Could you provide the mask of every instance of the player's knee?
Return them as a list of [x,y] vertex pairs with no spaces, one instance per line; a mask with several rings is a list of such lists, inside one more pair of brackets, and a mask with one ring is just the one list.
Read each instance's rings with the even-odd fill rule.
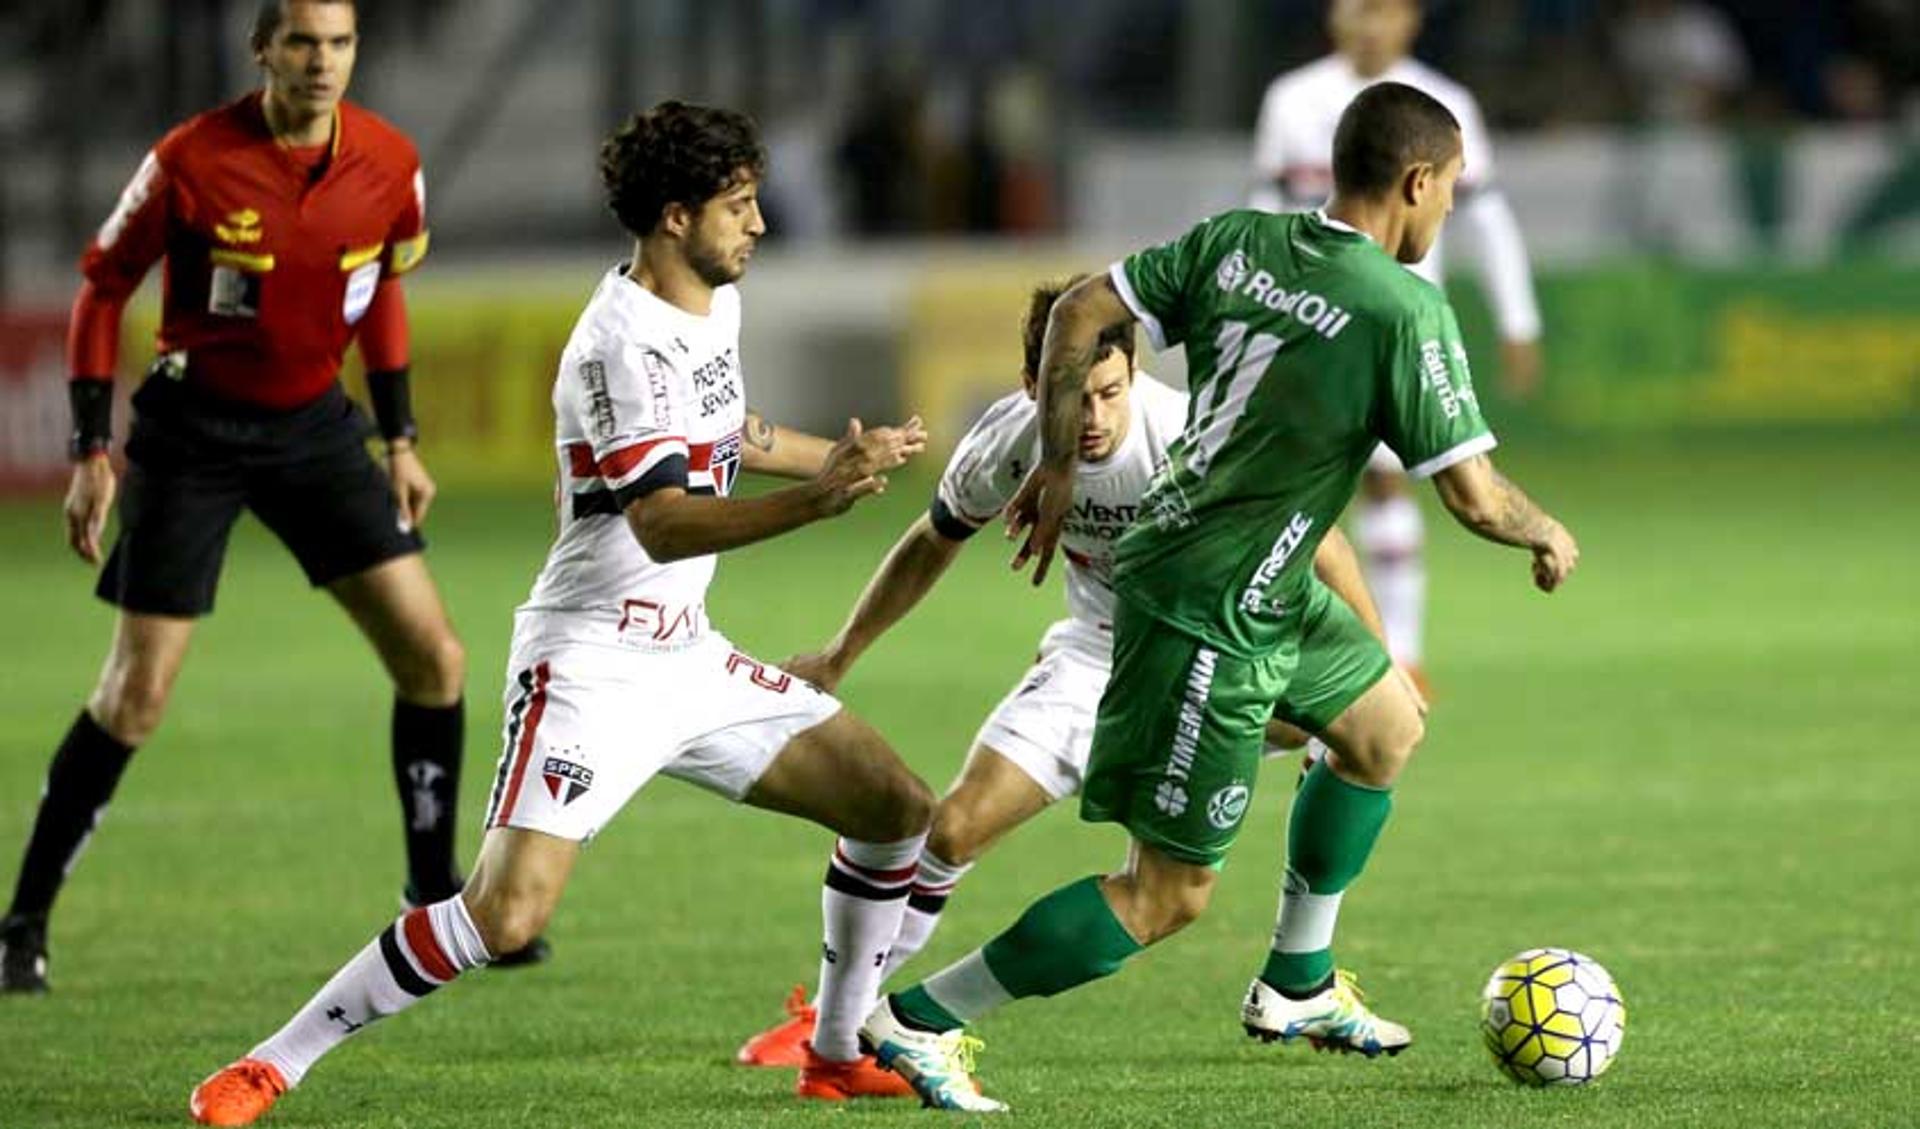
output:
[[861,822],[866,826],[854,833],[854,837],[876,842],[892,842],[926,833],[933,819],[936,798],[921,779],[902,765],[876,788]]
[[963,803],[955,803],[950,798],[941,802],[935,811],[927,845],[928,851],[941,860],[956,866],[967,865],[975,861],[985,846],[985,827],[977,812]]
[[524,948],[540,936],[545,929],[553,907],[553,899],[533,890],[494,890],[468,900],[469,914],[491,954],[511,953]]
[[134,666],[109,671],[96,689],[89,703],[89,710],[97,723],[118,741],[129,746],[138,746],[146,742],[158,727],[164,715],[170,695],[170,681],[159,672]]
[[450,629],[441,631],[417,647],[396,673],[399,693],[408,700],[423,705],[450,705],[462,697],[466,672],[466,651],[459,638]]

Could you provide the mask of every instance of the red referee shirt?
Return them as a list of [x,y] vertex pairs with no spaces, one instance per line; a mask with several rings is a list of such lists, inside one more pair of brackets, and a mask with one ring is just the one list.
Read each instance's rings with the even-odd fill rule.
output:
[[[346,350],[382,281],[410,270],[425,254],[424,184],[416,149],[404,134],[375,114],[343,100],[336,113],[331,144],[323,155],[293,152],[272,137],[257,92],[177,126],[148,154],[80,262],[94,300],[117,310],[157,258],[166,257],[163,314],[157,342],[161,353],[183,353],[187,381],[221,397],[277,409],[298,407],[320,396],[336,379]],[[75,340],[75,356],[99,357],[105,344]],[[107,376],[76,360],[75,375]]]

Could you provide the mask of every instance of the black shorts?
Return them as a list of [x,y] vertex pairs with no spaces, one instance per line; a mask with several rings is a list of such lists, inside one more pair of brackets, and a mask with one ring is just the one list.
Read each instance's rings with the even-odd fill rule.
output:
[[95,590],[100,598],[132,612],[191,617],[211,611],[229,533],[242,508],[250,509],[290,549],[314,587],[322,586],[425,547],[417,533],[402,529],[389,478],[368,452],[369,421],[337,383],[313,403],[284,413],[217,399],[163,376],[153,376],[133,396],[135,416],[126,449],[128,466],[118,503],[119,534]]

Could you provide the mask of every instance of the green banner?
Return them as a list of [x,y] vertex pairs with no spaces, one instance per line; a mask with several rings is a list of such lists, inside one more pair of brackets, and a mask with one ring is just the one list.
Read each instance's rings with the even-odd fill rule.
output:
[[[1546,377],[1537,406],[1501,405],[1502,418],[1518,414],[1575,431],[1723,428],[1803,424],[1853,425],[1920,422],[1920,268],[1864,263],[1801,268],[1773,267],[1710,270],[1648,263],[1541,275],[1538,283],[1545,327]],[[1479,290],[1469,280],[1450,288],[1481,372],[1490,375],[1497,365],[1498,345]],[[1482,390],[1498,383],[1482,376]]]

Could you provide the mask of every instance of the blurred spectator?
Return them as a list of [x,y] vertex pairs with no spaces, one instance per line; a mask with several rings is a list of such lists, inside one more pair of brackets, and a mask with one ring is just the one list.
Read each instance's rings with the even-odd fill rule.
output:
[[1637,109],[1647,119],[1665,122],[1700,122],[1716,120],[1724,115],[1748,81],[1750,69],[1747,54],[1731,21],[1719,10],[1693,0],[1631,0],[1615,31],[1616,51]]

